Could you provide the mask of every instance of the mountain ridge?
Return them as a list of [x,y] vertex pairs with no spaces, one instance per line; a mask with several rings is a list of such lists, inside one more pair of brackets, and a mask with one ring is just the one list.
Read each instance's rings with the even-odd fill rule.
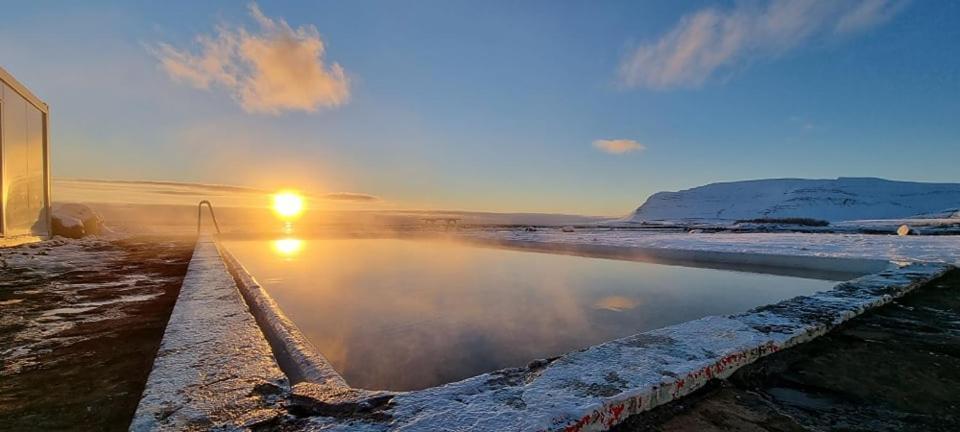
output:
[[835,179],[813,179],[791,178],[761,179],[714,183],[674,192],[658,192],[652,195],[627,218],[631,221],[682,220],[700,219],[713,220],[732,220],[766,218],[812,218],[830,221],[903,218],[921,214],[929,214],[960,207],[960,183],[933,183],[901,181],[870,177],[839,177]]

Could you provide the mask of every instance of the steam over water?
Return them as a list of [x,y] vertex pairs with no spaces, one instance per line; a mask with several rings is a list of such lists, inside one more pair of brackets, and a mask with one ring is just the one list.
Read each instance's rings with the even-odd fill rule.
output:
[[828,289],[836,282],[789,277],[477,247],[450,241],[428,241],[389,239],[289,239],[229,241],[224,244],[263,285],[295,323],[352,386],[373,389],[410,390],[442,384],[500,368],[522,366],[532,360],[556,355],[631,334],[710,315],[734,313],[795,296]]

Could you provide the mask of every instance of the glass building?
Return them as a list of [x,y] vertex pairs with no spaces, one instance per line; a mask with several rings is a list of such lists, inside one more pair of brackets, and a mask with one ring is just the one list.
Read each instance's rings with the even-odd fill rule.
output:
[[48,138],[49,110],[47,104],[41,101],[0,66],[0,190],[2,194],[0,201],[0,245],[9,245],[49,238],[51,227],[49,145]]

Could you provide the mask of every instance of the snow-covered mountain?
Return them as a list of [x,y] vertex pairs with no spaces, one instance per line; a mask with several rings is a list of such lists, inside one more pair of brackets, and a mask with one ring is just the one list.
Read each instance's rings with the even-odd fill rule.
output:
[[660,192],[653,195],[635,211],[629,220],[637,222],[642,221],[695,219],[722,220],[798,217],[822,219],[830,221],[903,218],[921,214],[929,214],[960,207],[960,183],[929,183],[894,181],[876,178],[841,178],[835,179],[768,179],[710,184],[676,192]]

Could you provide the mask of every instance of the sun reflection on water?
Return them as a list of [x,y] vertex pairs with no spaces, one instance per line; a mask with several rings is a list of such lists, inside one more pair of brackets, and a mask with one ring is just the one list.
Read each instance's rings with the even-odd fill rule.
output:
[[593,304],[593,309],[606,310],[613,312],[621,312],[633,309],[642,303],[637,299],[616,295],[606,296],[599,299]]
[[285,238],[281,239],[272,240],[272,247],[275,253],[284,258],[289,259],[296,257],[302,250],[304,245],[302,240],[295,238]]

